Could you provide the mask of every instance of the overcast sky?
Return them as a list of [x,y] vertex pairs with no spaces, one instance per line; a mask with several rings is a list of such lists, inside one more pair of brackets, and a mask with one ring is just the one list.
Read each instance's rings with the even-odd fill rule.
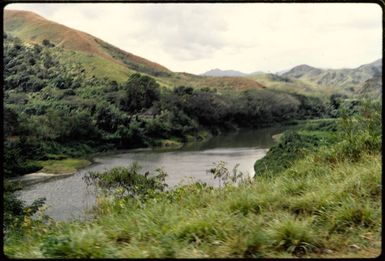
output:
[[304,4],[300,3],[282,4],[278,3],[230,4],[219,3],[205,4],[103,4],[94,3],[84,4],[41,4],[13,4],[6,7],[8,9],[31,10],[48,19],[91,34],[127,51],[163,65],[173,71],[181,71],[199,74],[214,68],[239,70],[243,72],[266,71],[274,72],[288,69],[299,64],[306,64],[322,68],[353,68],[373,61],[382,57],[382,11],[379,5],[350,3],[346,4]]

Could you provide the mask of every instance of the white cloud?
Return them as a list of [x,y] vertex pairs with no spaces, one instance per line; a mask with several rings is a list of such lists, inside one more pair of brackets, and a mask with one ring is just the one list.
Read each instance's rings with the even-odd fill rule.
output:
[[376,60],[382,56],[382,10],[378,4],[328,4],[324,3],[314,4],[270,4],[266,3],[244,4],[105,4],[54,4],[13,4],[5,7],[11,9],[20,9],[33,11],[49,19],[92,34],[125,50],[164,65],[174,71],[185,71],[195,73],[200,73],[213,68],[231,69],[249,72],[260,70],[269,71],[277,71],[289,68],[299,64],[306,64],[326,68],[355,67]]

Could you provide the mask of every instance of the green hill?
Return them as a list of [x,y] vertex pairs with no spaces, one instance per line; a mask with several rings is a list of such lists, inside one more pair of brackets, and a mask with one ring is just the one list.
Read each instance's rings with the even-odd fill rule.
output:
[[164,86],[171,87],[182,85],[187,85],[199,88],[211,87],[212,88],[228,90],[259,89],[263,87],[260,83],[241,78],[236,80],[223,77],[202,77],[184,73],[178,73],[172,72],[165,67],[159,64],[120,49],[102,40],[84,32],[76,30],[46,19],[32,12],[26,11],[8,10],[4,10],[4,31],[8,34],[20,38],[22,41],[35,44],[40,44],[46,40],[58,47],[62,47],[65,52],[70,51],[63,59],[69,58],[69,60],[79,62],[86,69],[88,74],[101,78],[106,77],[121,82],[134,72],[145,74],[156,78],[157,82]]
[[52,43],[65,49],[70,50],[83,52],[91,55],[98,56],[116,63],[126,65],[132,69],[136,69],[140,68],[144,70],[152,71],[153,73],[170,72],[168,69],[158,64],[132,54],[119,49],[91,35],[48,20],[32,12],[11,10],[4,10],[4,30],[9,33],[25,41],[35,43],[40,43],[46,39]]

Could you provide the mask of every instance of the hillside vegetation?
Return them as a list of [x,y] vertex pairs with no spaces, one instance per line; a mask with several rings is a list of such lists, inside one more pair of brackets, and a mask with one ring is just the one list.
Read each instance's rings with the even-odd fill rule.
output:
[[[304,95],[284,91],[264,89],[250,89],[242,86],[238,78],[231,78],[231,82],[238,87],[238,91],[231,91],[232,86],[226,86],[226,81],[221,82],[228,91],[222,92],[204,85],[197,87],[176,85],[171,88],[161,86],[154,78],[131,70],[122,83],[110,78],[94,76],[96,64],[105,62],[96,56],[92,58],[66,51],[60,47],[54,46],[47,40],[40,44],[28,44],[10,35],[4,34],[4,97],[5,113],[4,122],[7,153],[5,164],[5,172],[7,176],[29,173],[41,169],[40,161],[55,159],[59,155],[69,158],[83,156],[92,152],[105,150],[155,146],[161,145],[165,139],[174,141],[177,145],[189,141],[200,140],[202,131],[214,134],[238,127],[263,127],[286,121],[328,116],[335,105],[328,97]],[[124,77],[125,71],[121,75],[113,66],[103,70],[105,75],[109,75],[111,69],[111,76]]]
[[153,77],[162,86],[172,87],[182,85],[187,85],[198,88],[203,88],[208,87],[233,91],[238,89],[241,85],[240,91],[246,88],[253,89],[259,89],[263,86],[256,82],[241,78],[235,81],[231,79],[220,77],[203,77],[182,73],[178,73],[172,72],[165,67],[161,65],[128,52],[120,49],[100,39],[86,33],[76,30],[46,19],[32,12],[15,10],[4,10],[4,31],[9,35],[20,38],[23,41],[32,44],[40,44],[44,41],[48,40],[50,44],[62,48],[63,53],[70,52],[65,56],[71,56],[76,55],[76,62],[81,64],[83,68],[86,68],[89,75],[98,78],[108,77],[121,83],[125,81],[128,75],[132,74],[133,71]]
[[[58,46],[70,50],[83,52],[85,53],[102,57],[116,63],[127,64],[125,61],[129,61],[135,65],[144,67],[155,72],[168,72],[168,69],[160,65],[116,48],[95,37],[85,33],[48,20],[32,12],[13,10],[4,10],[4,30],[21,39],[33,43],[40,43],[46,39]],[[122,61],[122,58],[114,55],[113,51],[118,52],[125,60]]]
[[[126,169],[113,169],[104,174],[93,174],[94,178],[103,178],[97,182],[101,191],[98,207],[94,210],[95,218],[91,220],[66,223],[55,222],[51,220],[47,223],[43,217],[33,221],[28,215],[20,220],[22,226],[12,225],[5,238],[5,254],[10,257],[91,258],[113,257],[117,258],[216,257],[280,258],[285,257],[325,257],[329,258],[352,257],[377,257],[381,251],[381,152],[382,142],[380,102],[365,102],[360,108],[360,114],[351,116],[343,113],[338,121],[314,122],[295,134],[286,133],[270,151],[285,150],[288,155],[276,158],[269,157],[265,164],[267,172],[257,171],[255,180],[241,179],[230,179],[231,175],[224,179],[225,185],[215,189],[203,183],[185,185],[172,190],[162,192],[163,173],[158,174],[158,183],[152,181],[133,194],[125,194],[124,184],[129,185],[131,180],[124,181],[124,177],[137,177],[138,171],[136,166]],[[217,168],[210,171],[221,178],[226,177],[226,168],[219,163]],[[308,140],[318,140],[301,146],[293,137]],[[291,162],[283,168],[275,168],[283,161]]]

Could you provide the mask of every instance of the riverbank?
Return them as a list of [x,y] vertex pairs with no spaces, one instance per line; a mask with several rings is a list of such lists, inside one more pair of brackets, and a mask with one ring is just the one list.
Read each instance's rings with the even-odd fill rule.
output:
[[36,172],[26,174],[9,179],[15,181],[19,181],[22,186],[26,186],[38,183],[38,182],[45,181],[50,178],[53,177],[67,176],[75,174],[79,170],[91,165],[93,163],[92,160],[89,160],[81,158],[77,159],[73,158],[67,158],[63,157],[65,158],[55,160],[37,161],[33,161],[33,163],[42,166],[42,168]]
[[[41,165],[43,168],[35,172],[20,176],[14,179],[21,181],[23,186],[27,186],[41,182],[49,181],[50,179],[63,177],[71,175],[86,167],[89,167],[96,163],[94,159],[102,157],[106,157],[115,155],[134,152],[148,152],[152,151],[158,153],[178,150],[196,150],[211,140],[214,145],[222,142],[217,138],[227,134],[235,135],[246,130],[253,132],[251,129],[239,129],[239,128],[234,131],[220,133],[214,136],[209,131],[202,131],[195,137],[189,137],[186,142],[183,143],[179,140],[168,139],[158,140],[157,146],[130,149],[120,150],[113,149],[101,152],[87,154],[82,156],[81,158],[70,158],[65,155],[50,155],[51,160],[41,161],[34,161],[33,163],[37,165]],[[316,119],[318,120],[313,120],[289,122],[282,124],[277,124],[266,129],[277,130],[272,132],[271,136],[266,137],[262,134],[263,139],[270,139],[276,133],[280,133],[285,129],[296,129],[303,125],[321,121],[325,121],[325,119]],[[251,140],[252,139],[258,138],[252,135],[249,135]],[[265,130],[265,128],[261,128],[254,131]],[[252,170],[249,174],[253,176]],[[248,142],[244,144],[247,146]]]

